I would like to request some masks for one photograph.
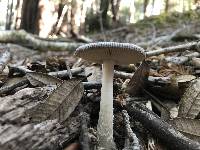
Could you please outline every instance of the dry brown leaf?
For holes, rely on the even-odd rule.
[[[34,72],[29,72],[31,73],[27,73],[26,76],[29,81],[33,86],[48,85],[57,85],[59,86],[62,82],[63,81],[57,78],[46,74]]]
[[[200,142],[200,120],[187,118],[174,118],[174,119],[169,121],[169,123],[173,125],[174,127],[185,135],[194,140],[198,140],[196,141]]]
[[[179,110],[178,115],[179,117],[186,118],[186,117],[194,119],[199,113],[200,111],[200,78],[193,80],[189,86],[186,90],[186,91],[183,96],[180,102]]]
[[[144,87],[144,83],[146,79],[147,80],[149,75],[149,71],[150,69],[148,63],[149,62],[143,61],[142,63],[136,71],[132,77],[130,81],[127,86],[126,90],[129,94],[135,96],[133,95],[139,94],[137,93],[141,90],[140,89]]]
[[[39,122],[50,119],[58,119],[59,122],[62,122],[68,118],[71,113],[72,113],[82,97],[84,89],[83,85],[80,79],[70,79],[72,80],[65,81],[55,90],[49,96],[44,102],[40,103],[37,105],[32,109],[28,111],[27,110],[27,115],[31,118],[33,122]]]

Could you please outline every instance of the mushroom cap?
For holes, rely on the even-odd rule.
[[[139,62],[145,59],[145,53],[144,49],[140,47],[133,44],[127,43],[108,42],[99,42],[95,43],[92,43],[83,45],[77,48],[75,52],[75,56],[77,56],[89,61],[94,62],[100,63],[102,64],[104,60],[112,60],[116,63],[114,64],[131,64]]]

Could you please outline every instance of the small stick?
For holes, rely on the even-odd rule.
[[[62,78],[69,77],[70,76],[70,72],[67,71],[69,70],[62,70],[64,71],[50,72],[47,74],[58,78]],[[74,75],[78,74],[84,71],[84,68],[82,67],[76,67],[78,68],[69,69],[71,70],[71,74]]]
[[[24,66],[9,66],[9,75],[13,75],[15,73],[19,73],[21,75],[25,75],[26,73],[33,72],[33,71],[28,69]]]
[[[175,63],[176,64],[183,64],[195,57],[199,57],[200,55],[200,53],[196,52],[194,52],[189,54],[188,54],[184,56],[174,57],[173,56],[165,58],[166,61]]]
[[[83,150],[90,150],[90,146],[88,134],[88,125],[90,118],[89,120],[89,115],[87,113],[83,112],[81,114],[81,129],[80,138],[82,149]]]
[[[169,82],[170,78],[168,77],[158,77],[150,76],[149,75],[148,80],[149,83],[153,83],[157,85],[157,84],[160,85],[171,83]],[[127,79],[131,79],[134,74],[135,73],[128,73],[120,71],[114,71],[114,77],[118,78]]]
[[[177,52],[182,51],[182,52],[187,50],[200,51],[200,42],[191,42],[189,43],[188,43],[180,45],[169,47],[164,48],[156,50],[149,51],[146,53],[147,57],[149,57],[157,55],[169,53],[173,52]]]
[[[67,69],[70,80],[72,77],[72,73],[70,68],[68,64],[67,65]]]
[[[33,71],[28,69],[24,66],[9,66],[10,74],[16,73],[20,73],[22,75],[26,75],[24,74],[31,72],[35,72]],[[47,74],[58,78],[62,78],[69,77],[70,75],[69,71],[68,70],[64,70],[62,71],[50,72]],[[71,70],[71,74],[74,75],[78,74],[84,71],[84,68],[80,67],[76,67],[78,68],[69,69]]]
[[[127,135],[130,143],[128,146],[125,146],[127,147],[122,150],[128,149],[131,150],[140,150],[140,148],[139,141],[137,137],[133,132],[130,126],[129,116],[126,110],[123,110],[122,113],[123,115],[126,128]]]
[[[133,75],[133,73],[128,73],[120,71],[114,71],[114,77],[118,78],[127,79],[131,79]]]

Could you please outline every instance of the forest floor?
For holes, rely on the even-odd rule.
[[[94,41],[109,41],[131,43],[135,44],[144,48],[147,54],[147,58],[140,64],[124,66],[115,66],[114,79],[114,139],[117,149],[130,150],[142,149],[147,150],[186,149],[200,149],[200,113],[200,81],[199,77],[200,73],[200,43],[198,42],[200,38],[200,11],[190,11],[183,14],[175,13],[168,15],[163,15],[146,18],[133,25],[124,26],[116,29],[106,30],[102,33],[98,33],[87,36]],[[98,144],[96,133],[98,118],[102,76],[101,65],[84,61],[74,57],[70,51],[38,51],[16,44],[4,42],[0,47],[0,94],[0,150],[19,150],[54,149],[76,150],[81,149],[86,150],[91,149],[95,149]],[[162,50],[158,52],[155,50]]]

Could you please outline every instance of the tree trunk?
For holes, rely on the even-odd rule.
[[[15,20],[14,29],[20,29],[21,19],[22,13],[22,9],[23,1],[21,0],[17,0],[16,11],[16,16]]]
[[[168,13],[169,5],[169,0],[166,0],[165,3],[165,13]]]
[[[88,6],[87,5],[84,1],[83,3],[81,13],[81,15],[80,22],[81,20],[80,25],[80,32],[81,34],[85,33],[85,20]]]
[[[143,7],[144,5],[143,9],[144,17],[146,16],[147,4],[148,6],[149,0],[144,0],[144,2]]]
[[[102,22],[103,26],[108,27],[108,22],[107,13],[109,6],[109,0],[101,0],[100,7],[100,17],[102,18]]]
[[[136,1],[132,0],[130,6],[130,23],[135,23],[135,2]]]
[[[118,13],[121,0],[111,0],[111,6],[112,10],[113,18],[112,18],[114,22],[116,22],[118,18]]]
[[[6,22],[6,30],[10,30],[11,28],[12,20],[13,6],[13,0],[9,1],[11,0],[8,0],[7,9]]]
[[[80,2],[79,4],[77,0],[72,0],[71,5],[71,32],[70,30],[72,37],[76,37],[77,35],[78,34],[79,34],[78,22],[77,21],[79,20],[76,20],[77,16],[76,16],[78,12],[79,14],[80,8]]]
[[[53,25],[54,27],[56,23],[58,18],[58,8],[57,10],[56,6],[52,0],[39,0],[38,7],[38,11],[35,23],[35,33],[39,35],[39,36],[44,38],[48,37],[51,32],[52,32],[53,28]]]
[[[23,0],[22,11],[22,15],[20,28],[25,30],[30,33],[35,33],[37,18],[38,10],[38,6],[39,0]]]

